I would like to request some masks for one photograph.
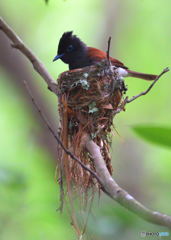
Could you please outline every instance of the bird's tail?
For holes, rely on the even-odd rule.
[[[149,74],[142,73],[133,71],[131,70],[127,70],[128,72],[128,76],[142,79],[152,81],[150,80],[155,80],[157,77],[157,75]]]

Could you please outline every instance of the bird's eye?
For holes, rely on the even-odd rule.
[[[67,52],[72,52],[74,49],[73,45],[69,45],[67,48]]]

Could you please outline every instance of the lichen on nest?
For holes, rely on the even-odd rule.
[[[122,106],[123,98],[123,94],[127,91],[123,79],[119,77],[118,72],[116,67],[110,65],[108,61],[106,60],[96,65],[92,66],[65,72],[60,75],[58,79],[59,95],[59,109],[61,128],[60,133],[61,139],[66,147],[70,150],[86,165],[95,171],[94,165],[90,155],[86,151],[84,147],[83,141],[85,134],[88,134],[99,147],[106,163],[108,170],[112,175],[112,170],[111,159],[109,151],[110,147],[110,140],[109,136],[113,125],[113,119],[116,114],[117,109]],[[63,161],[66,169],[65,173],[70,175],[64,177],[69,178],[74,185],[80,186],[84,191],[90,187],[96,185],[96,181],[76,163],[69,157],[65,155],[61,148],[59,158]],[[66,158],[64,162],[62,158]]]

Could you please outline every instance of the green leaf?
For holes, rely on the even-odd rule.
[[[163,146],[167,147],[171,147],[171,127],[158,126],[142,125],[137,125],[133,127],[134,132],[144,139],[154,144],[162,145]]]

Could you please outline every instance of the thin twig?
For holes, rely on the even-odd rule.
[[[132,97],[133,98],[128,99],[128,97],[126,97],[123,101],[122,106],[118,106],[120,107],[112,113],[114,114],[117,114],[124,110],[124,108],[126,104],[131,102],[142,96],[146,95],[154,86],[156,83],[162,76],[163,75],[167,72],[171,70],[169,68],[165,68],[156,78],[152,83],[147,89],[147,90],[144,91],[137,95]]]
[[[111,35],[108,40],[108,45],[106,53],[107,59],[109,63],[110,61],[110,49],[111,39]]]
[[[133,98],[127,99],[126,103],[129,103],[142,96],[147,94],[153,87],[163,74],[164,74],[169,71],[169,68],[165,68],[156,78],[153,82],[147,89],[147,90],[144,91],[137,95],[132,97]]]
[[[53,136],[60,145],[66,154],[70,156],[73,160],[77,161],[82,167],[83,169],[87,171],[98,181],[100,185],[102,185],[101,182],[100,178],[97,175],[94,171],[90,169],[79,160],[81,159],[79,159],[71,152],[66,148],[58,136],[59,135],[55,133],[55,132],[50,125],[50,124],[40,109],[37,103],[35,102],[34,97],[33,97],[28,85],[26,81],[23,81],[30,96],[33,103],[40,115],[47,127]]]
[[[114,77],[112,70],[111,72],[111,67],[112,65],[110,59],[110,51],[111,39],[111,35],[108,40],[108,44],[107,48],[106,55],[108,66],[108,72],[110,72],[110,74],[109,73],[106,75],[110,75],[111,80],[112,80],[111,83],[111,89],[110,94],[112,95],[114,92],[115,87],[116,83],[116,80],[115,75]]]
[[[60,188],[60,202],[59,207],[55,210],[58,211],[61,213],[62,213],[64,204],[64,190],[63,181],[63,177],[61,176],[58,180],[58,181]]]

